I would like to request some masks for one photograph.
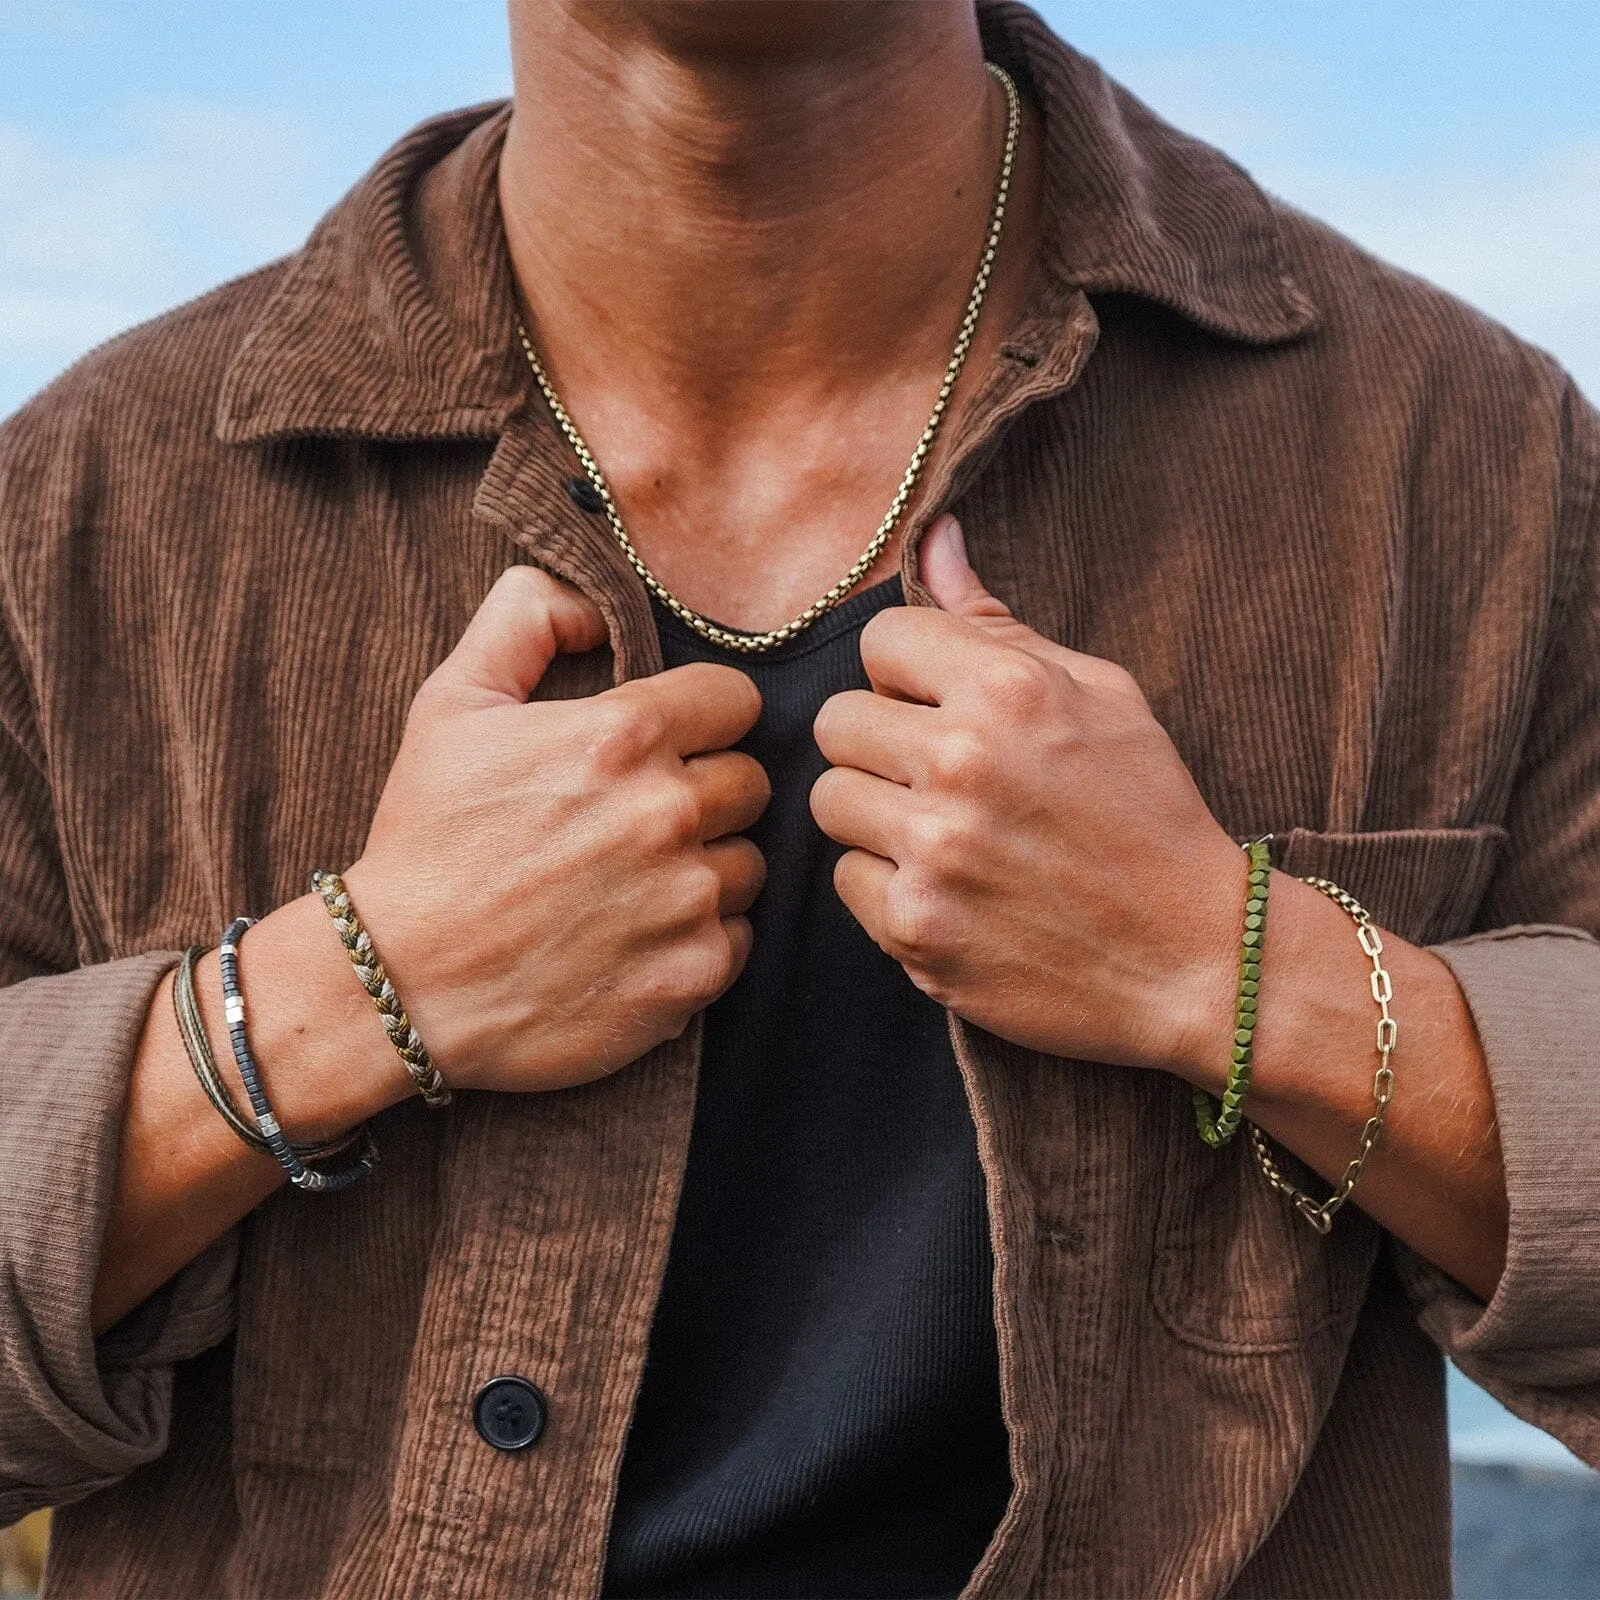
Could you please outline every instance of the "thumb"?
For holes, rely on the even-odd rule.
[[[485,692],[492,697],[525,701],[542,678],[555,653],[587,651],[606,641],[605,622],[597,607],[581,591],[533,565],[513,565],[501,573],[470,621],[456,647],[437,670],[436,677],[455,688]]]
[[[1013,616],[1007,605],[987,590],[968,561],[962,530],[953,515],[946,514],[937,519],[925,535],[920,550],[922,580],[938,605],[945,611],[972,624],[988,636],[1042,656],[1056,656],[1060,649]]]

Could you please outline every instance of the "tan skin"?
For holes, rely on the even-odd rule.
[[[515,276],[555,381],[606,469],[644,558],[690,605],[739,628],[780,624],[830,585],[858,554],[898,480],[938,383],[981,239],[1004,125],[1003,103],[984,72],[969,0],[511,0],[516,97],[499,190]],[[984,592],[946,518],[924,543],[922,575],[944,609],[882,612],[861,641],[873,690],[837,696],[818,717],[817,738],[831,763],[812,796],[819,825],[849,847],[835,879],[843,901],[924,990],[982,1027],[1053,1054],[1169,1071],[1214,1090],[1226,1055],[1244,866],[1125,672],[1040,639]],[[766,804],[766,776],[731,750],[758,713],[754,686],[734,668],[690,665],[577,702],[524,702],[555,650],[591,649],[604,635],[593,603],[551,577],[520,567],[497,582],[454,653],[420,689],[351,886],[421,1033],[456,1088],[543,1093],[621,1070],[725,990],[744,962],[763,864],[742,833]],[[1503,1270],[1508,1207],[1488,1076],[1466,1004],[1444,963],[1392,936],[1385,941],[1403,1030],[1393,1111],[1356,1203],[1485,1299]],[[276,1163],[243,1147],[199,1094],[171,1016],[170,980],[157,992],[133,1068],[117,1183],[92,1310],[97,1331],[111,1325],[283,1182]],[[1313,890],[1276,878],[1250,1114],[1325,1176],[1341,1171],[1369,1105],[1374,1013],[1350,920]],[[281,1122],[298,1139],[348,1129],[412,1091],[317,902],[308,896],[276,910],[248,934],[241,966],[255,1046]],[[957,403],[970,393],[1026,297],[1038,216],[1037,129],[1028,124],[996,279]],[[214,955],[200,965],[198,986],[219,1060],[229,1063]],[[892,545],[868,581],[895,570]]]

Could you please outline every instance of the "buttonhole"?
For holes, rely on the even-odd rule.
[[[1045,1239],[1065,1254],[1074,1255],[1082,1254],[1086,1247],[1087,1241],[1085,1230],[1080,1224],[1073,1222],[1066,1222],[1044,1229]]]

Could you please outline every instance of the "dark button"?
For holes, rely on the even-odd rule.
[[[565,486],[569,496],[580,509],[588,513],[597,515],[603,513],[605,508],[603,499],[594,485],[587,477],[574,475],[566,479]]]
[[[473,1414],[476,1427],[481,1437],[496,1449],[509,1452],[521,1450],[535,1443],[543,1431],[547,1410],[546,1399],[533,1384],[518,1376],[504,1376],[493,1379],[480,1390],[474,1402]]]

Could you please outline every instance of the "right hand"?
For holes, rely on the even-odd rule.
[[[740,833],[759,817],[771,795],[765,772],[753,758],[727,749],[754,726],[760,695],[748,676],[730,667],[697,662],[577,700],[527,701],[556,652],[591,650],[606,639],[601,614],[579,591],[532,566],[513,566],[499,577],[453,652],[418,689],[362,855],[344,878],[404,1005],[451,1087],[509,1091],[558,1089],[607,1075],[684,1030],[692,1016],[730,986],[749,953],[748,910],[765,879],[762,856]]]

